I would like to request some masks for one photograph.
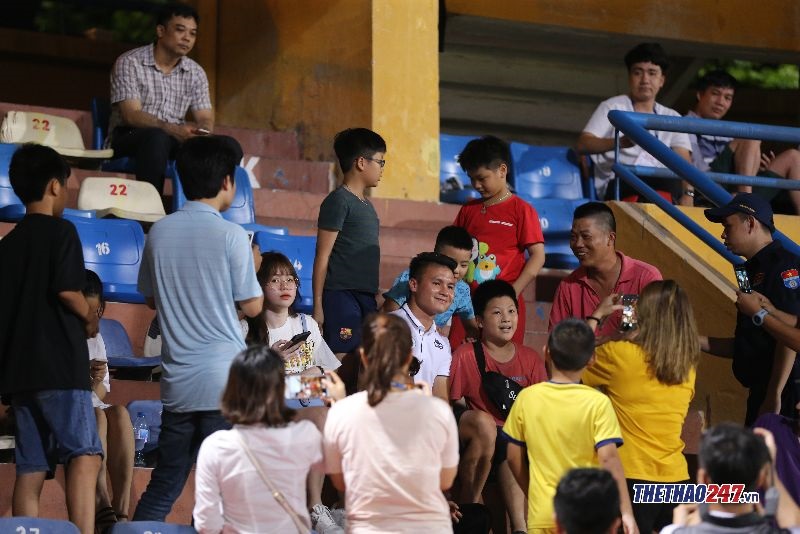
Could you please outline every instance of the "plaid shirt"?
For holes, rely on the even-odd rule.
[[[184,123],[187,110],[211,109],[211,104],[207,76],[200,65],[188,57],[183,57],[172,71],[165,75],[157,67],[154,56],[154,45],[150,44],[124,53],[117,59],[111,74],[111,103],[115,104],[124,100],[139,100],[142,105],[142,110],[166,122],[178,124]],[[113,132],[115,127],[125,125],[116,105],[110,118],[109,133]]]

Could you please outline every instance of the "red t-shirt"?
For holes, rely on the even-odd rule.
[[[528,246],[544,242],[543,236],[538,216],[534,207],[513,194],[509,199],[487,208],[486,213],[482,213],[483,201],[479,199],[468,203],[462,206],[453,224],[465,228],[477,241],[473,249],[472,263],[464,279],[474,287],[487,280],[500,279],[512,283],[517,280],[525,264],[525,252]]]
[[[585,268],[579,267],[559,283],[555,295],[549,319],[549,331],[562,320],[568,317],[575,317],[583,319],[592,314],[600,302],[600,298],[588,282],[588,277]],[[617,250],[617,254],[621,259],[622,263],[620,276],[612,292],[620,294],[640,294],[643,288],[651,282],[663,279],[659,270],[654,266],[627,256]],[[619,329],[622,313],[618,311],[608,317],[596,332],[597,337],[610,335]]]
[[[505,422],[499,411],[481,386],[481,378],[474,352],[474,346],[470,343],[463,344],[453,353],[450,371],[450,387],[449,394],[451,400],[458,400],[464,398],[469,408],[486,412],[492,415],[497,425],[502,426]],[[515,355],[510,361],[503,363],[496,361],[488,351],[486,345],[483,345],[487,371],[497,372],[513,380],[524,387],[547,380],[546,368],[543,361],[536,351],[514,341]]]

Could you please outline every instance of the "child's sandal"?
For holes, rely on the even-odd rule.
[[[118,521],[117,515],[112,507],[108,506],[97,511],[95,515],[95,534],[104,534],[110,530]]]

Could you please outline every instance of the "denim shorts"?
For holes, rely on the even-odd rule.
[[[12,398],[12,405],[16,422],[16,443],[15,454],[17,475],[38,472],[47,472],[47,477],[52,479],[57,462],[61,461],[66,465],[73,457],[87,455],[103,455],[102,447],[97,430],[97,426],[89,390],[45,390],[27,393],[15,393]]]

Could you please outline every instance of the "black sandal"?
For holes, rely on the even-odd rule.
[[[108,506],[97,511],[95,515],[95,534],[104,534],[110,530],[117,522],[117,515],[112,507]]]

